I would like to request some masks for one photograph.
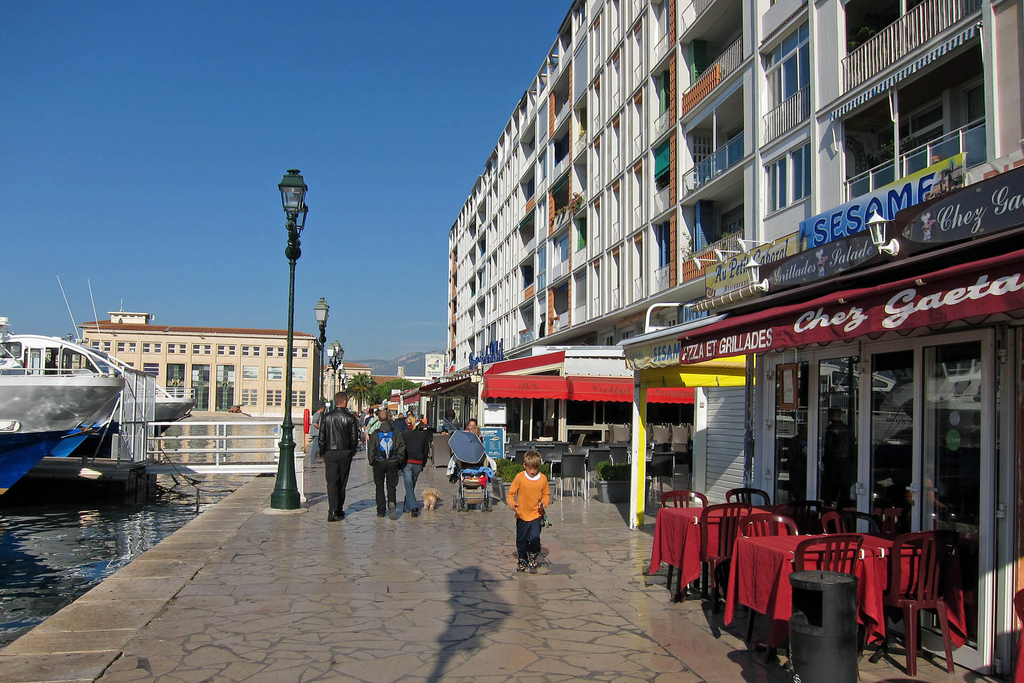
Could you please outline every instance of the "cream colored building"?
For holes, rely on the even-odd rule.
[[[241,406],[242,412],[255,416],[274,417],[283,416],[286,357],[286,330],[152,325],[150,313],[109,312],[110,320],[81,323],[83,343],[111,355],[152,376],[172,393],[180,392],[195,397],[197,402],[193,412],[225,412],[234,406]],[[292,405],[299,412],[314,405],[316,379],[319,366],[316,337],[308,333],[293,332]]]

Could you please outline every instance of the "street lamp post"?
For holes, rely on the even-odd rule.
[[[326,341],[326,328],[329,311],[329,306],[322,296],[314,308],[315,316],[319,326],[319,372],[317,377],[316,394],[314,397],[314,408],[319,407],[319,402],[323,399],[324,377],[324,357]]]
[[[338,392],[338,370],[342,363],[344,354],[344,350],[337,341],[333,341],[330,345],[327,351],[330,365],[332,369],[334,394]],[[344,390],[344,383],[341,389]]]
[[[308,212],[304,199],[307,188],[298,169],[289,169],[279,185],[283,207],[287,217],[286,224],[288,239],[285,255],[289,262],[289,287],[284,410],[277,476],[274,490],[271,496],[271,509],[294,510],[300,508],[300,498],[296,482],[294,459],[295,443],[293,437],[294,426],[291,418],[292,389],[294,293],[295,265],[301,254],[299,237]]]

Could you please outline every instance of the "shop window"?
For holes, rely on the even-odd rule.
[[[808,388],[808,363],[804,362],[776,364],[775,369],[775,472],[776,488],[774,498],[776,504],[794,500],[807,500]]]

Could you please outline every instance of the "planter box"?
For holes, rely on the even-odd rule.
[[[597,488],[597,501],[604,503],[628,503],[630,499],[630,491],[631,483],[629,480],[611,481],[605,481],[599,480],[596,482]]]

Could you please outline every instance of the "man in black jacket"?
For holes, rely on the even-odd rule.
[[[346,489],[353,457],[359,445],[359,429],[357,420],[347,408],[348,396],[343,392],[337,392],[335,396],[335,408],[323,416],[320,420],[319,449],[320,457],[324,460],[329,506],[328,522],[338,521],[344,517],[343,509]]]
[[[395,430],[388,410],[384,409],[378,413],[381,423],[378,429],[368,438],[367,447],[368,460],[373,470],[376,493],[377,516],[385,517],[385,483],[387,487],[386,496],[386,504],[392,520],[396,519],[396,490],[399,471],[406,467],[407,453],[402,434]]]

